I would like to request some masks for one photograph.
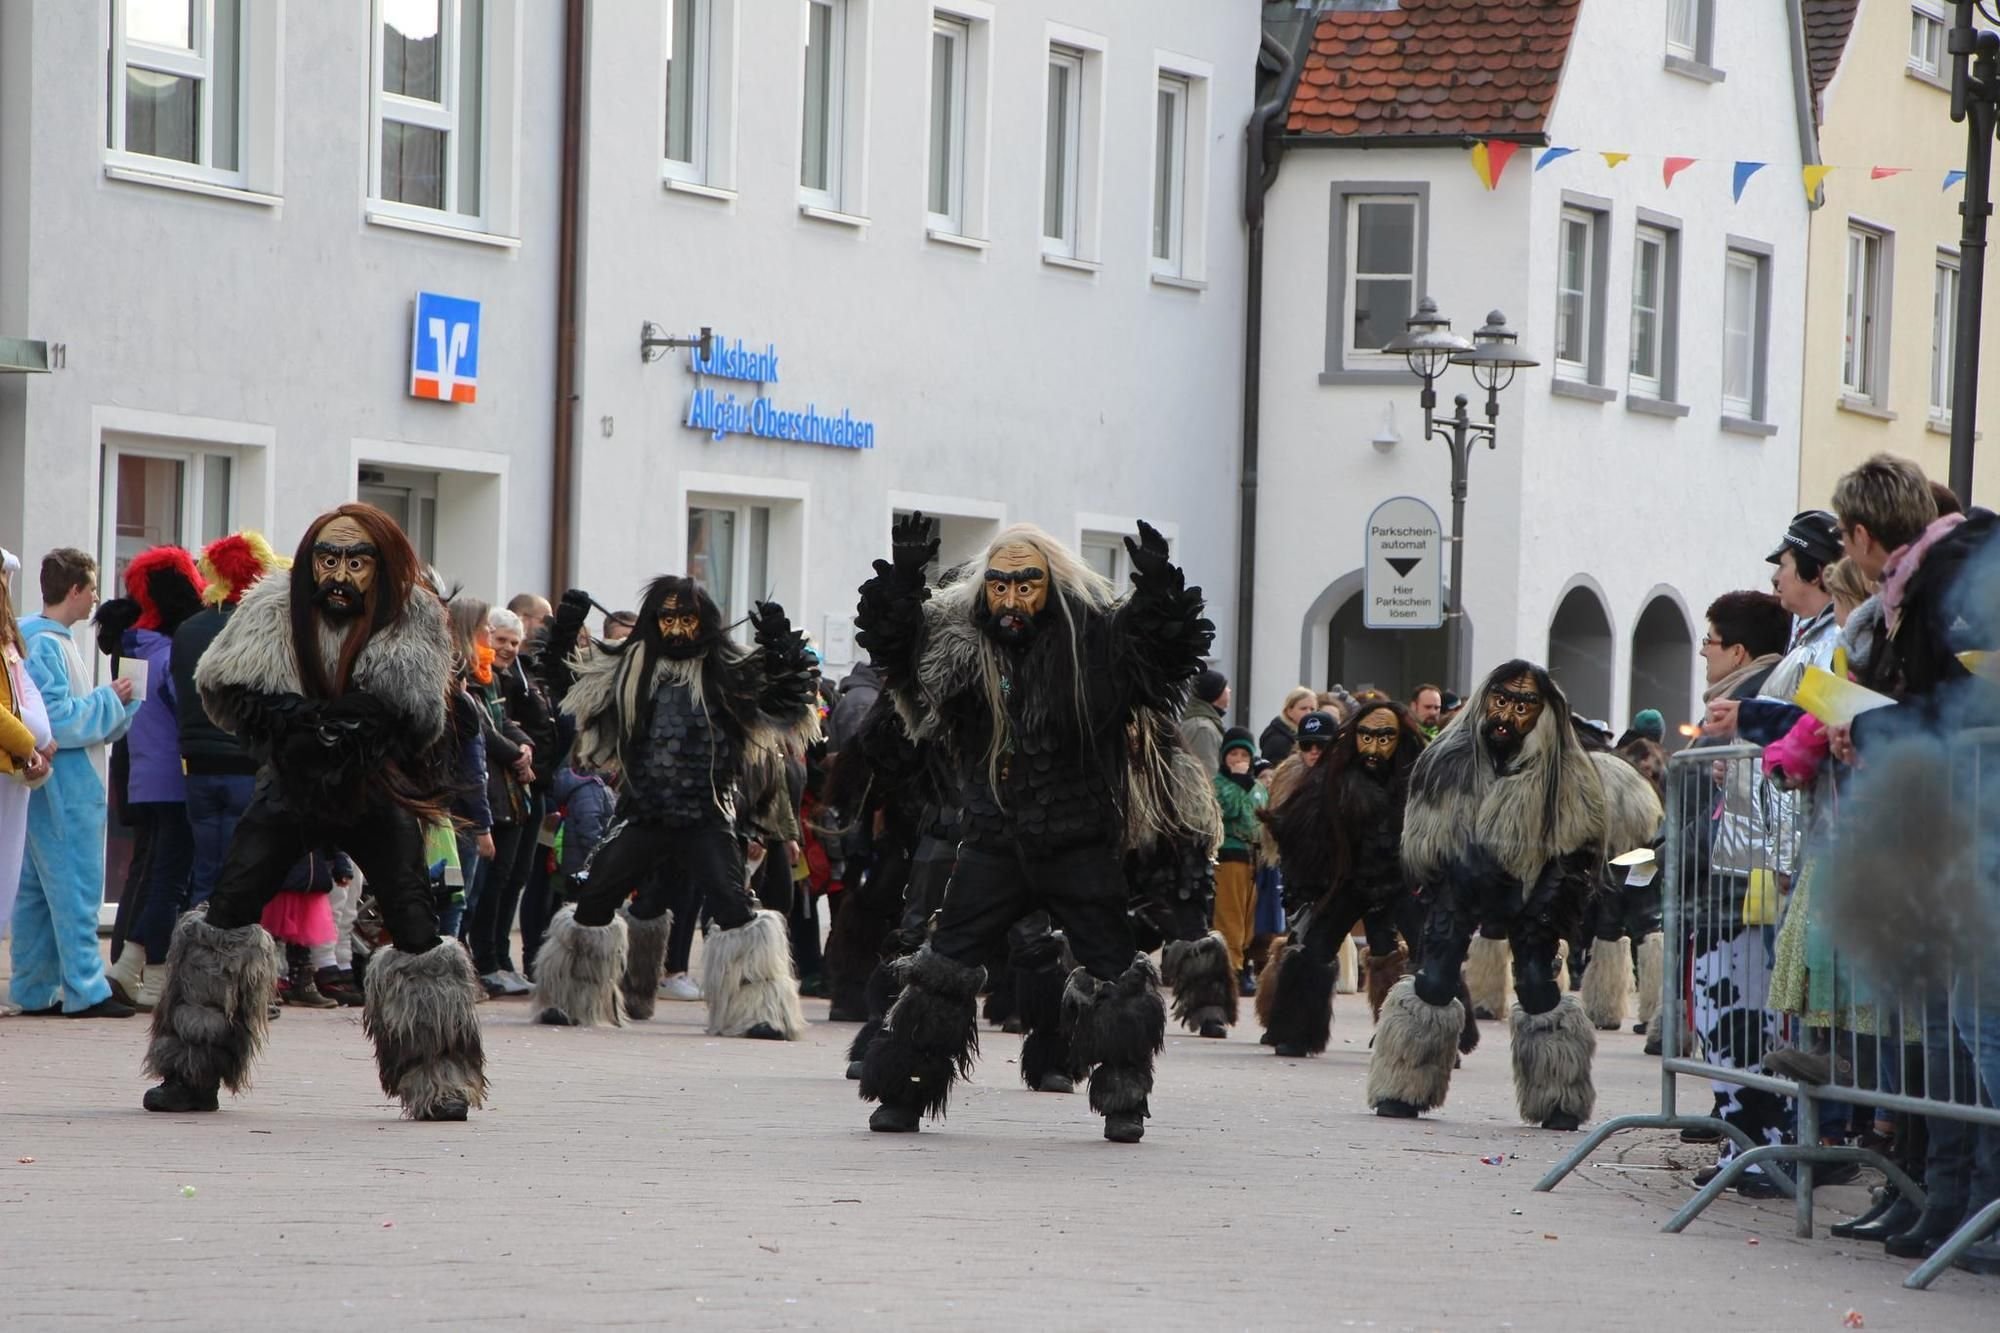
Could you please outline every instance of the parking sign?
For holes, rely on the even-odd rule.
[[[410,394],[416,397],[456,403],[476,402],[480,335],[480,305],[479,301],[420,291],[416,299],[412,336]]]

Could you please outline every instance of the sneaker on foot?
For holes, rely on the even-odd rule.
[[[532,992],[534,984],[517,969],[504,968],[498,973],[507,987],[506,994],[512,996],[526,995]]]
[[[657,990],[659,998],[678,1001],[697,1002],[703,998],[699,986],[685,973],[676,973],[663,980]]]

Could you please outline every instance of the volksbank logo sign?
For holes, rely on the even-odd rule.
[[[873,449],[875,428],[872,421],[855,418],[847,408],[821,409],[813,402],[801,409],[782,408],[761,390],[779,383],[779,354],[773,343],[758,349],[717,334],[712,340],[710,356],[703,358],[698,347],[690,350],[689,367],[696,375],[755,384],[760,391],[753,396],[739,398],[736,393],[697,386],[690,397],[684,424],[691,429],[706,431],[717,442],[733,434],[851,449]]]

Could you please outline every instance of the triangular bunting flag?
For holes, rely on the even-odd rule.
[[[1663,184],[1670,189],[1676,176],[1694,164],[1698,160],[1692,157],[1670,156],[1664,159],[1662,172]]]
[[[1740,202],[1745,188],[1750,178],[1767,164],[1763,162],[1739,160],[1734,165],[1732,192],[1734,201]]]
[[[1876,166],[1871,168],[1870,180],[1880,180],[1904,173],[1910,170],[1909,168]]]
[[[1808,203],[1813,201],[1828,174],[1835,170],[1833,165],[1807,165],[1802,170],[1802,180]]]
[[[1961,183],[1965,177],[1965,172],[1961,170],[1950,170],[1946,173],[1941,190],[1949,190],[1954,186]]]
[[[1489,191],[1496,189],[1506,167],[1520,147],[1517,143],[1501,141],[1479,141],[1472,149],[1472,164],[1476,173]]]
[[[1631,154],[1624,152],[1603,152],[1599,153],[1608,167],[1615,168],[1621,165],[1630,158]]]
[[[1538,172],[1551,163],[1576,152],[1575,148],[1561,147],[1550,147],[1539,156],[1534,165],[1534,170]]]

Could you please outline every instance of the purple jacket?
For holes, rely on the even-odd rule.
[[[130,760],[128,799],[133,802],[184,802],[185,780],[180,751],[178,722],[171,669],[172,637],[145,628],[127,631],[121,644],[123,655],[148,662],[147,694],[126,737]]]

